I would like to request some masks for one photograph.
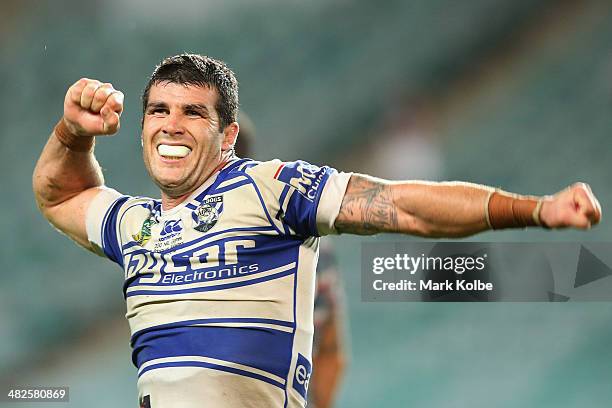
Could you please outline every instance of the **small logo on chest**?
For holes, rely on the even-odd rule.
[[[194,229],[201,232],[206,232],[213,228],[217,222],[223,210],[223,195],[206,198],[192,213],[192,218],[194,222]]]
[[[151,216],[145,220],[142,225],[140,232],[137,234],[132,235],[132,237],[140,246],[144,246],[150,240],[151,236],[151,227],[157,223],[155,217]]]
[[[169,234],[173,234],[182,231],[183,227],[182,226],[182,221],[183,220],[179,219],[177,220],[173,220],[165,221],[164,225],[160,233],[161,236],[165,236]]]

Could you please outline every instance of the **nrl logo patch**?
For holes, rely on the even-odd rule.
[[[215,197],[210,197],[204,200],[196,210],[192,212],[192,218],[194,222],[194,229],[201,232],[208,232],[217,222],[223,209],[223,196],[213,196]]]
[[[140,232],[137,234],[131,236],[140,246],[144,246],[150,240],[151,236],[151,226],[157,223],[152,215],[144,221],[141,228]]]

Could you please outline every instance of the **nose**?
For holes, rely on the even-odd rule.
[[[172,136],[184,134],[185,130],[183,124],[182,119],[180,114],[170,113],[166,117],[162,127],[162,132],[168,136]]]

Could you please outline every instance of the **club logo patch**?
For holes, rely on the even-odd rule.
[[[217,222],[223,210],[223,196],[213,196],[215,197],[210,197],[204,200],[201,205],[192,212],[192,218],[194,222],[194,229],[201,232],[206,232],[213,228]]]

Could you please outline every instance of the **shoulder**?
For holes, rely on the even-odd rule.
[[[304,190],[307,186],[311,186],[316,180],[331,170],[328,166],[317,166],[302,160],[290,161],[283,161],[276,159],[260,162],[244,158],[245,162],[235,168],[240,171],[255,178],[260,179],[274,180],[281,184],[288,185],[300,191]]]
[[[235,164],[231,165],[231,168],[223,176],[223,180],[235,179],[241,176],[249,180],[256,185],[263,188],[275,186],[281,188],[283,187],[283,183],[279,181],[278,175],[285,163],[277,159],[266,161],[258,161],[250,159],[241,159]]]
[[[283,161],[276,159],[261,162],[248,159],[241,159],[238,163],[234,164],[226,176],[228,178],[235,177],[231,175],[243,174],[253,180],[256,185],[265,188],[269,188],[280,193],[286,190],[291,191],[297,191],[301,195],[312,201],[320,192],[321,188],[327,181],[332,174],[337,173],[337,171],[327,166],[318,166],[302,160],[290,161]]]
[[[161,207],[161,201],[152,198],[140,196],[131,196],[123,195],[117,199],[116,203],[122,211],[126,211],[129,209],[145,209],[152,212],[158,210],[156,211],[160,211]]]
[[[111,204],[105,214],[98,214],[107,218],[112,217],[120,227],[134,223],[142,223],[143,220],[152,217],[159,217],[161,213],[161,201],[152,198],[140,196],[131,196],[123,195],[116,197],[115,201]]]
[[[227,174],[230,175],[241,173],[253,176],[260,176],[273,178],[278,168],[282,166],[284,162],[277,159],[266,161],[258,161],[250,159],[239,159],[235,164],[231,165],[231,168]]]

